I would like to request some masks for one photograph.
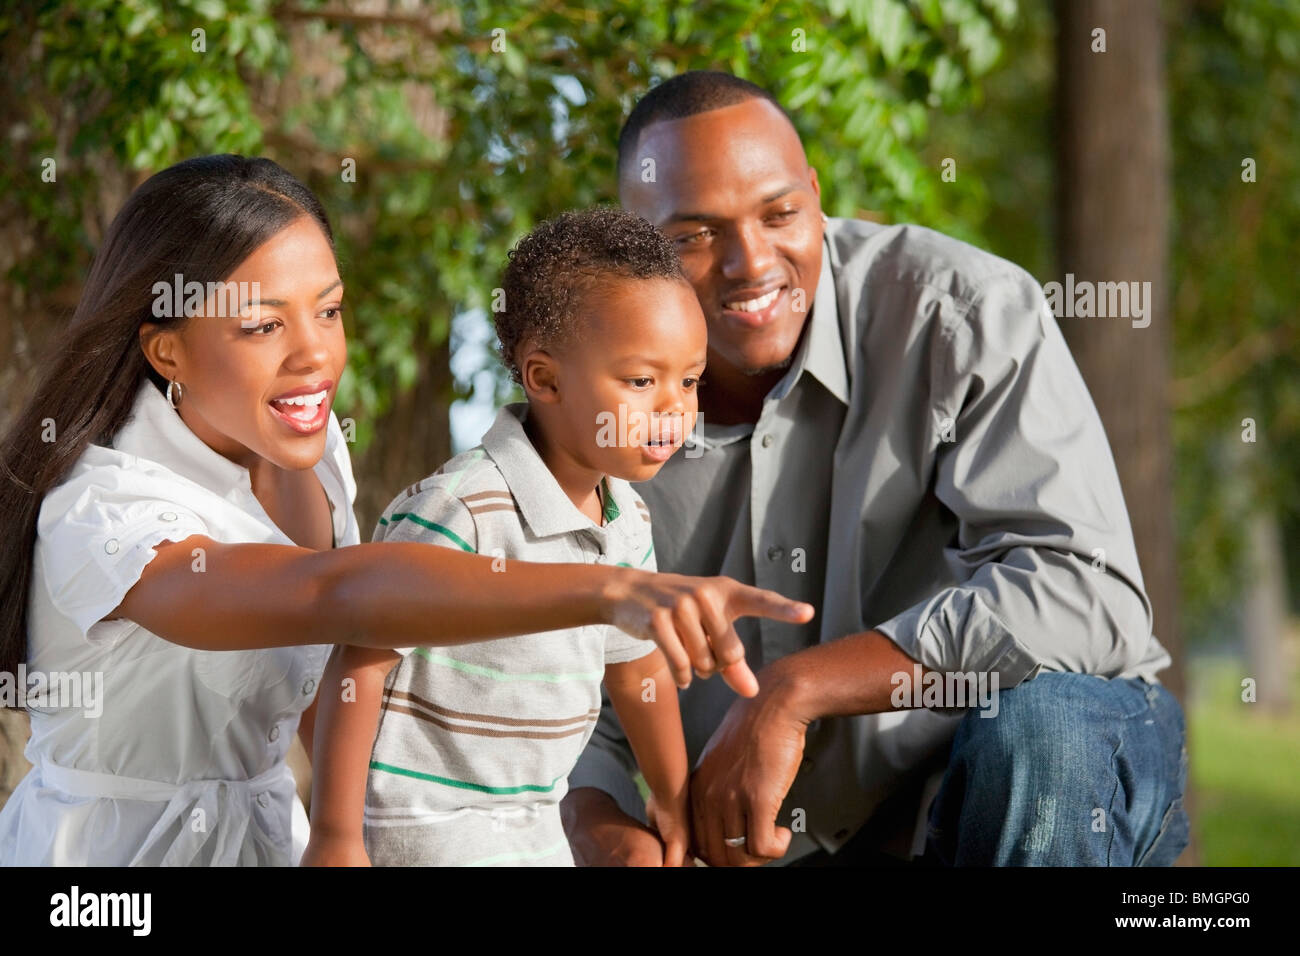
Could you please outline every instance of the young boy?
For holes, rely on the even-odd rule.
[[[589,627],[446,647],[391,650],[339,647],[322,686],[355,686],[355,701],[322,709],[317,735],[319,780],[312,799],[312,837],[304,863],[391,865],[573,865],[558,811],[569,773],[593,732],[601,704],[602,677],[650,790],[650,818],[665,842],[667,865],[683,865],[689,841],[687,760],[674,681],[656,645],[611,627]],[[649,223],[630,213],[605,208],[563,215],[540,226],[513,249],[503,279],[505,309],[495,315],[501,357],[529,400],[504,407],[479,446],[457,456],[394,499],[380,519],[374,540],[415,540],[494,556],[493,571],[508,574],[511,561],[608,562],[655,570],[649,511],[629,483],[651,479],[693,430],[707,343],[705,318],[670,243]]]

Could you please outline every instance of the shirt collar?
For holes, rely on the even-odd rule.
[[[194,434],[151,381],[146,379],[139,387],[130,417],[114,438],[113,445],[115,449],[159,464],[189,480],[222,495],[235,487],[251,489],[251,480],[247,469],[231,461],[208,446]]]
[[[839,401],[847,406],[849,402],[849,386],[841,333],[837,296],[831,262],[832,256],[829,240],[824,236],[820,276],[807,326],[787,373],[767,395],[769,400],[781,400],[791,390],[801,374],[806,371],[819,380]]]
[[[811,313],[787,372],[765,397],[764,403],[783,400],[806,370],[843,404],[849,405],[849,383],[840,327],[838,300],[832,268],[832,252],[828,237],[824,236],[821,271]],[[751,423],[721,426],[702,420],[694,434],[694,442],[705,451],[733,443],[751,434],[755,426]]]
[[[626,481],[612,476],[604,477],[605,525],[597,526],[574,505],[534,447],[523,427],[529,411],[528,402],[517,402],[503,406],[482,441],[482,446],[500,470],[528,526],[536,536],[542,537],[588,529],[601,535],[619,520],[626,520],[630,489]]]

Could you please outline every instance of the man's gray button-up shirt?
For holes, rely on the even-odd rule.
[[[1022,268],[928,229],[831,219],[826,228],[822,270],[812,310],[788,372],[766,397],[757,424],[697,427],[697,446],[679,451],[652,481],[636,486],[651,509],[659,570],[702,575],[723,574],[815,604],[818,615],[806,626],[745,618],[735,625],[754,667],[821,642],[876,628],[930,669],[947,672],[989,672],[1005,690],[1045,669],[1154,680],[1171,659],[1155,637],[1117,472],[1098,415],[1039,286]],[[907,784],[931,797],[961,711],[909,710],[817,721],[809,731],[806,759],[778,818],[787,825],[798,808],[807,830],[796,834],[787,861],[820,846],[832,852],[853,834],[890,793]],[[634,765],[615,716],[607,703],[595,734],[570,778],[570,787],[595,786],[613,794],[627,811],[645,819],[630,773]],[[696,681],[680,696],[688,750],[693,763],[736,697],[720,680]],[[925,805],[920,805],[910,835],[914,853],[923,847]]]

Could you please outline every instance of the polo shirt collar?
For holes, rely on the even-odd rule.
[[[627,482],[611,475],[604,478],[605,525],[598,526],[574,505],[534,447],[523,427],[529,411],[528,402],[517,402],[503,406],[480,444],[500,470],[528,526],[536,536],[542,537],[585,530],[603,534],[617,521],[626,520],[627,506],[631,499]]]
[[[821,269],[811,315],[807,319],[807,327],[787,373],[769,393],[768,400],[781,400],[791,389],[805,370],[821,382],[839,401],[847,406],[849,402],[849,386],[839,318],[838,299],[831,265],[832,253],[828,239],[824,236]]]
[[[184,422],[151,380],[145,379],[139,387],[130,417],[114,438],[113,446],[116,450],[158,463],[183,477],[222,495],[235,487],[251,489],[250,477],[247,469],[231,461],[205,444]]]

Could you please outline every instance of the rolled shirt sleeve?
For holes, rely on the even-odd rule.
[[[175,483],[146,471],[136,472],[108,465],[76,468],[69,478],[46,494],[37,521],[37,552],[52,605],[93,642],[120,634],[122,629],[94,626],[119,605],[156,555],[156,547],[164,541],[177,542],[194,535],[208,535],[207,525],[184,503]]]
[[[878,625],[877,629],[934,671],[997,672],[1001,687],[1011,687],[1045,669],[1115,676],[1142,660],[1152,637],[1152,608],[1146,595],[1115,465],[1095,406],[1038,284],[1023,269],[988,279],[969,307],[942,328],[933,359],[936,496],[958,519],[957,546],[944,549],[944,559],[960,585],[949,587]]]

